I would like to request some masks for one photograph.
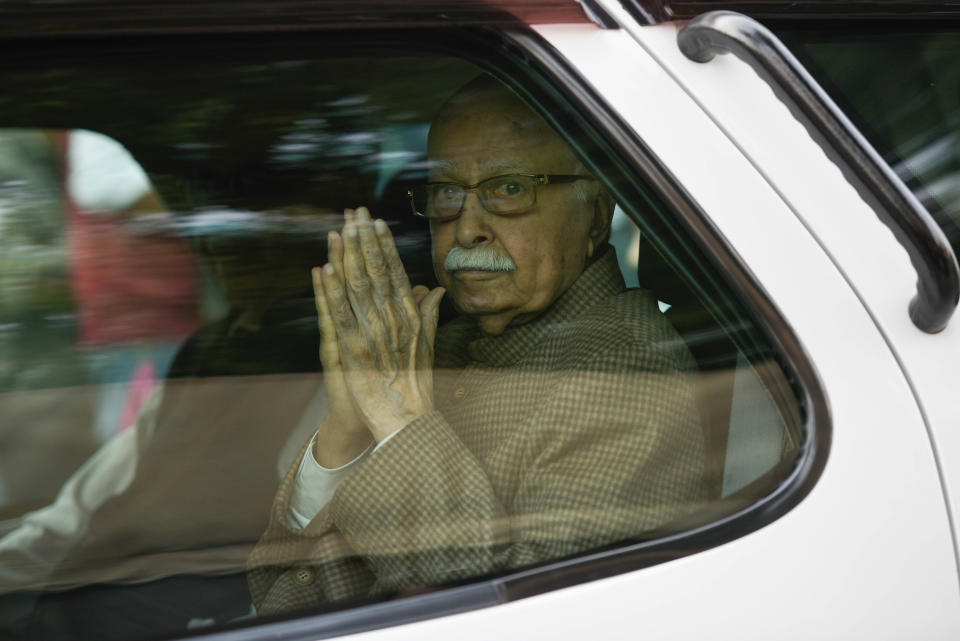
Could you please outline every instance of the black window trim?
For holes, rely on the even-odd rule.
[[[305,640],[333,637],[480,609],[636,570],[700,552],[741,537],[768,524],[788,512],[808,494],[822,473],[828,456],[832,430],[827,398],[817,373],[793,331],[741,259],[702,210],[659,159],[558,51],[529,28],[517,26],[508,29],[476,27],[429,31],[430,39],[418,38],[419,49],[456,55],[499,76],[563,131],[564,124],[548,106],[550,100],[534,82],[526,86],[519,78],[523,74],[551,86],[593,131],[629,174],[640,176],[668,204],[682,232],[694,240],[741,301],[774,348],[804,413],[803,443],[796,463],[773,492],[743,509],[702,526],[654,540],[594,552],[534,568],[416,596],[317,614],[292,613],[281,618],[262,617],[209,632],[198,631],[176,638]],[[95,43],[88,39],[50,39],[22,45],[38,44],[35,55],[50,56],[77,46],[89,51],[102,41],[108,47],[174,46],[198,41],[192,36],[162,35],[154,39],[102,38]],[[268,47],[291,46],[291,35],[247,34],[236,38],[246,44],[252,39]],[[219,39],[233,36],[206,34],[202,46],[215,47]],[[417,34],[405,29],[407,39]]]

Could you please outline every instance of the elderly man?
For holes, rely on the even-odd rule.
[[[442,288],[410,287],[387,226],[362,207],[347,213],[343,234],[330,233],[330,262],[314,273],[328,411],[317,432],[288,473],[275,502],[270,525],[250,559],[249,584],[259,613],[387,595],[527,566],[642,535],[700,507],[704,497],[702,434],[685,372],[693,367],[689,355],[647,291],[626,290],[608,236],[614,202],[554,131],[514,95],[488,77],[472,81],[444,106],[429,135],[430,182],[409,192],[416,212],[430,219],[435,270]],[[461,316],[437,330],[438,304],[446,292]]]

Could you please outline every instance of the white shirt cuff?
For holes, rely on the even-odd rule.
[[[374,446],[373,451],[377,451],[391,439],[404,429],[404,427],[401,427],[386,437]]]
[[[355,466],[368,456],[374,449],[373,444],[354,459],[342,466],[332,469],[321,466],[315,459],[313,452],[316,434],[315,432],[299,466],[287,513],[287,522],[290,527],[302,529],[320,512],[333,496],[337,487],[349,474]]]

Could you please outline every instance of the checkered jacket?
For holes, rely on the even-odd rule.
[[[249,559],[249,587],[259,614],[374,597],[507,571],[640,536],[703,505],[705,496],[703,436],[687,373],[694,367],[688,351],[647,291],[625,289],[613,250],[608,250],[540,317],[495,336],[482,336],[471,319],[460,318],[442,327],[436,344],[435,410],[413,421],[364,461],[340,484],[333,498],[303,531],[288,527],[286,515],[300,457],[281,484],[269,526]]]

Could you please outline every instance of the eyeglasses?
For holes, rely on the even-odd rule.
[[[536,204],[537,186],[570,183],[580,180],[595,180],[591,177],[580,175],[558,175],[517,173],[492,177],[471,185],[465,185],[453,182],[433,182],[411,188],[407,191],[413,214],[433,220],[453,219],[461,215],[468,192],[475,192],[484,208],[491,213],[499,215],[507,215],[524,213]]]

